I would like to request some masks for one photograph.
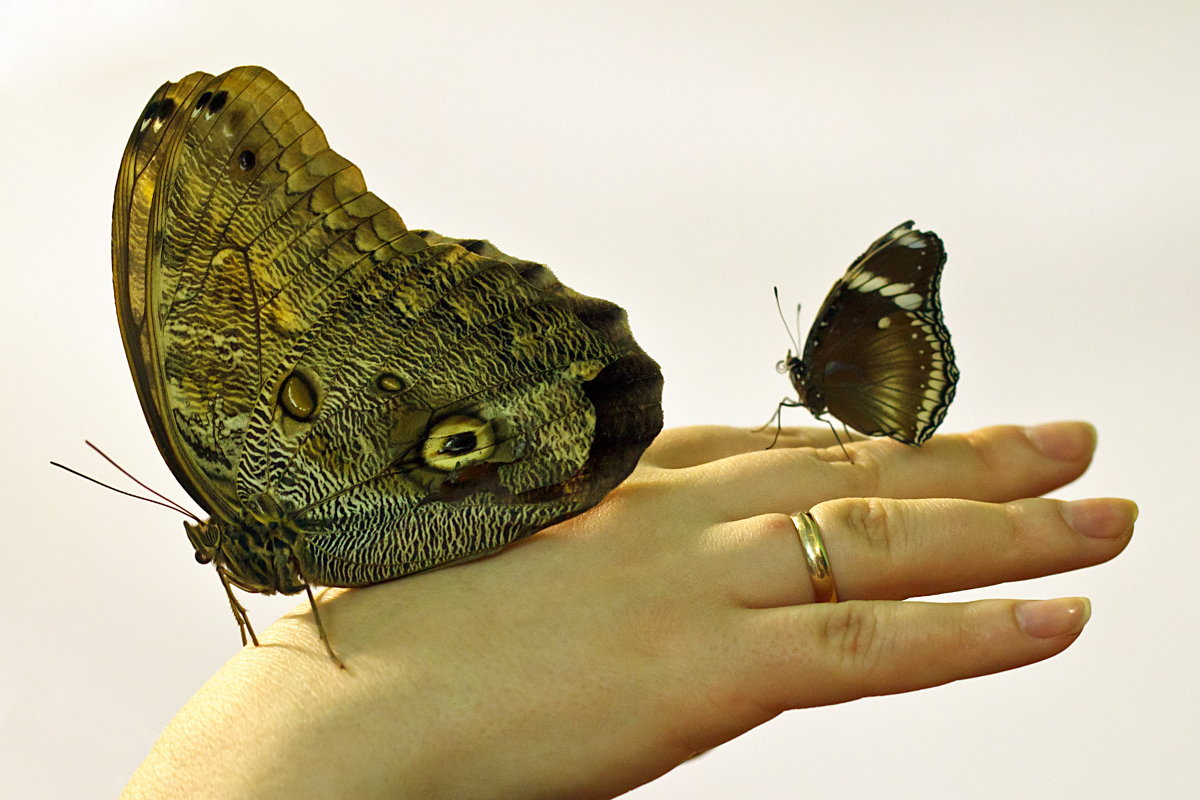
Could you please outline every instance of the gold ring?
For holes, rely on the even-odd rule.
[[[789,515],[795,526],[812,582],[815,598],[814,602],[838,602],[838,594],[819,526],[808,511]]]

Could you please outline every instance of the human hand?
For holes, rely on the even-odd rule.
[[[1086,623],[1090,606],[1082,599],[941,604],[900,600],[1061,572],[1107,561],[1125,548],[1137,510],[1129,500],[1097,499],[1067,502],[1035,498],[1081,475],[1095,448],[1094,430],[1079,422],[1032,429],[1004,426],[937,436],[918,449],[879,439],[846,443],[852,464],[827,430],[786,429],[773,449],[763,450],[774,435],[718,426],[665,431],[646,453],[636,472],[598,507],[483,560],[360,590],[327,590],[319,599],[325,626],[349,670],[334,669],[318,641],[306,604],[264,632],[263,647],[242,650],[181,711],[127,789],[128,796],[232,796],[607,797],[626,791],[787,710],[918,689],[1033,663],[1066,649]],[[810,509],[822,532],[840,603],[814,603],[813,587],[789,513]]]

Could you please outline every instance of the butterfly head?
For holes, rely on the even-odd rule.
[[[777,363],[776,370],[781,374],[787,374],[799,398],[799,404],[808,405],[807,397],[810,393],[808,384],[808,369],[806,364],[799,356],[795,355],[789,349],[786,358]]]
[[[184,525],[186,534],[195,551],[195,558],[198,563],[203,564],[211,563],[217,556],[221,543],[222,538],[220,525],[211,520],[204,520],[197,523],[192,523],[185,520]]]
[[[241,521],[229,521],[215,517],[196,523],[184,521],[185,531],[194,549],[197,562],[203,564],[214,563],[231,582],[244,590],[269,594],[277,592],[291,594],[301,590],[306,583],[296,567],[296,529],[270,498],[260,497],[250,504],[256,509],[244,508]]]

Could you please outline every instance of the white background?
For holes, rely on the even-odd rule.
[[[138,3],[3,3],[0,7],[0,211],[3,494],[0,569],[5,595],[0,654],[0,791],[14,798],[114,796],[176,709],[237,647],[237,633],[215,576],[195,564],[177,515],[103,491],[48,466],[53,457],[110,479],[115,475],[81,444],[91,438],[147,483],[183,499],[146,430],[123,355],[112,307],[109,246],[111,193],[125,139],[148,97],[164,81],[250,62],[267,66],[295,88],[333,143],[412,226],[492,240],[508,252],[548,263],[569,286],[624,304],[641,344],[663,364],[667,423],[761,423],[788,388],[773,366],[788,347],[770,287],[814,310],[835,278],[876,236],[908,217],[942,235],[949,253],[942,294],[963,377],[944,429],[1081,417],[1097,423],[1102,439],[1094,468],[1061,496],[1125,495],[1141,502],[1139,534],[1116,562],[1073,574],[970,593],[974,596],[1092,596],[1095,614],[1084,636],[1064,655],[1030,668],[908,695],[790,713],[634,792],[633,797],[852,797],[931,798],[1190,797],[1200,781],[1200,641],[1193,589],[1200,564],[1197,497],[1197,222],[1200,218],[1200,7],[1194,2],[640,2]],[[250,605],[260,627],[295,601],[285,597]]]

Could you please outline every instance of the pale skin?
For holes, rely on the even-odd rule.
[[[307,603],[260,634],[263,646],[240,651],[178,713],[126,789],[126,798],[465,797],[611,797],[653,779],[690,758],[787,711],[915,690],[1031,664],[1066,650],[1085,626],[1091,607],[1083,598],[932,603],[904,599],[1064,572],[1107,561],[1127,546],[1137,511],[1130,500],[1097,497],[1068,503],[1037,497],[1077,479],[1091,462],[1096,433],[1086,423],[1057,423],[1033,429],[1005,425],[935,437],[918,449],[885,440],[854,441],[843,452],[827,429],[786,429],[774,449],[764,450],[774,433],[710,426],[666,430],[647,451],[634,474],[597,507],[489,558],[364,589],[324,591],[319,597],[322,617],[346,670],[336,668],[318,641]],[[822,531],[841,602],[817,604],[790,514],[810,508]]]

